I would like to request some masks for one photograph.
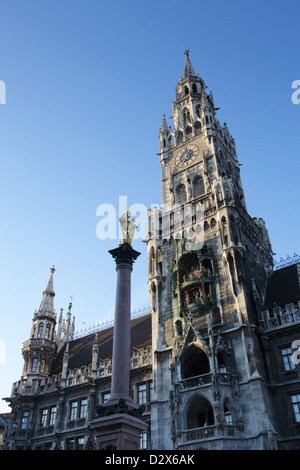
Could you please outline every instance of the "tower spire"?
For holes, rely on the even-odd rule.
[[[39,309],[38,308],[37,316],[55,316],[54,307],[54,303],[53,298],[54,300],[55,293],[53,289],[53,275],[55,271],[55,269],[53,265],[51,269],[50,267],[51,274],[45,290],[43,292],[43,296]]]
[[[185,78],[197,75],[195,73],[189,57],[189,49],[186,49],[184,53],[185,55],[184,73],[184,78]]]

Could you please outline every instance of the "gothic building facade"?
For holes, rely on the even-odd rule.
[[[247,211],[234,139],[225,125],[219,123],[212,93],[208,94],[204,80],[195,73],[186,50],[183,76],[179,81],[173,106],[173,127],[168,125],[164,115],[159,133],[162,194],[162,206],[148,212],[148,284],[150,296],[150,313],[131,321],[131,342],[132,348],[130,377],[131,397],[139,405],[143,405],[148,431],[141,436],[141,448],[156,449],[300,449],[300,378],[296,355],[300,331],[300,263],[273,271],[273,253],[264,220],[250,217]],[[74,327],[69,310],[66,321],[56,318],[53,303],[53,267],[40,307],[33,317],[30,339],[23,344],[24,369],[21,379],[14,384],[9,402],[12,408],[11,421],[6,433],[4,449],[93,449],[95,445],[92,422],[97,415],[97,406],[106,402],[110,392],[112,341],[113,328],[109,328],[74,340]]]

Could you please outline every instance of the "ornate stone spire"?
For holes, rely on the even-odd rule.
[[[162,123],[161,130],[164,131],[168,131],[168,127],[166,119],[165,114],[163,114],[162,119]]]
[[[54,307],[54,303],[53,298],[54,300],[55,293],[53,289],[53,275],[55,271],[55,269],[53,265],[51,269],[50,267],[51,274],[48,283],[44,292],[43,293],[43,297],[39,308],[37,314],[37,316],[49,316],[53,317],[55,316]]]
[[[195,77],[196,75],[194,71],[193,67],[189,58],[189,49],[188,49],[184,51],[185,56],[184,73],[184,78],[191,77]]]

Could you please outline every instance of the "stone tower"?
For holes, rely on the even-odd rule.
[[[176,99],[173,103],[173,128],[169,126],[164,114],[159,134],[162,194],[162,206],[148,212],[148,283],[151,301],[153,356],[153,394],[151,414],[152,449],[195,449],[199,448],[218,449],[273,448],[276,444],[265,381],[265,369],[257,334],[261,324],[261,310],[268,278],[272,271],[272,251],[264,220],[251,217],[247,212],[235,144],[226,124],[222,126],[217,119],[213,95],[207,92],[204,80],[195,73],[186,50],[183,76],[176,87]]]
[[[53,289],[53,275],[56,269],[52,266],[50,277],[42,298],[38,311],[35,311],[33,318],[30,339],[23,343],[22,353],[24,360],[24,365],[22,379],[26,379],[27,385],[31,385],[39,379],[43,378],[49,374],[50,368],[57,351],[57,345],[55,341],[55,337],[56,315],[54,309],[54,299],[55,293]]]

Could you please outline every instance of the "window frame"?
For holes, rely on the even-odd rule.
[[[28,410],[23,410],[21,421],[21,430],[26,430],[28,426],[29,421],[30,411]]]
[[[293,360],[293,352],[291,347],[289,346],[285,347],[281,347],[280,350],[281,359],[283,367],[285,372],[289,372],[295,370],[296,366]],[[288,353],[285,351],[289,351]]]
[[[293,410],[293,414],[294,420],[297,425],[300,425],[300,392],[298,392],[290,395],[292,410]],[[293,398],[296,398],[295,402],[294,400],[293,402]]]

